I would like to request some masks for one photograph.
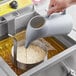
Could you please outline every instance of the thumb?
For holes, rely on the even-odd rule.
[[[52,7],[48,10],[47,14],[49,15],[56,12],[57,8],[57,6],[53,7]]]

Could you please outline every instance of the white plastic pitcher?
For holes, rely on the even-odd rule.
[[[73,21],[70,15],[66,14],[59,14],[55,15],[51,15],[49,18],[43,17],[39,15],[34,17],[29,21],[26,32],[26,38],[25,47],[28,47],[31,42],[39,38],[47,37],[51,36],[60,35],[64,35],[69,33],[72,29]]]

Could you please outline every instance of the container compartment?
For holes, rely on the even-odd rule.
[[[28,69],[24,71],[25,70],[21,70],[19,69],[15,66],[14,65],[12,62],[11,55],[11,49],[13,45],[13,39],[12,38],[8,38],[2,41],[0,41],[0,55],[12,69],[17,75],[20,75],[26,72],[27,72]],[[53,37],[46,37],[48,38],[40,39],[42,43],[43,41],[44,46],[46,46],[49,48],[44,47],[44,49],[48,49],[47,52],[48,52],[47,57],[46,61],[47,60],[50,59],[54,56],[65,50],[67,47],[63,44],[61,42],[57,41],[57,39]],[[23,31],[15,35],[16,39],[17,37],[17,40],[21,41],[19,40],[25,39],[25,31]],[[50,46],[51,49],[49,49]],[[48,44],[49,45],[47,45],[47,44]],[[43,48],[43,47],[42,46],[42,48]],[[30,69],[31,69],[31,68],[30,67]]]

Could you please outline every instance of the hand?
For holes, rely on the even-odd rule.
[[[48,14],[56,13],[57,12],[61,12],[65,10],[65,9],[71,5],[71,0],[50,0],[50,1],[49,7]]]

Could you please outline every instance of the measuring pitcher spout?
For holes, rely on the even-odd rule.
[[[64,14],[66,15],[60,15],[56,17],[51,18],[53,17],[48,18],[40,16],[39,15],[34,17],[29,21],[28,26],[26,32],[26,40],[25,47],[27,48],[31,42],[39,38],[47,37],[51,36],[60,35],[68,34],[72,29],[72,25],[73,25],[72,19],[70,15]]]

